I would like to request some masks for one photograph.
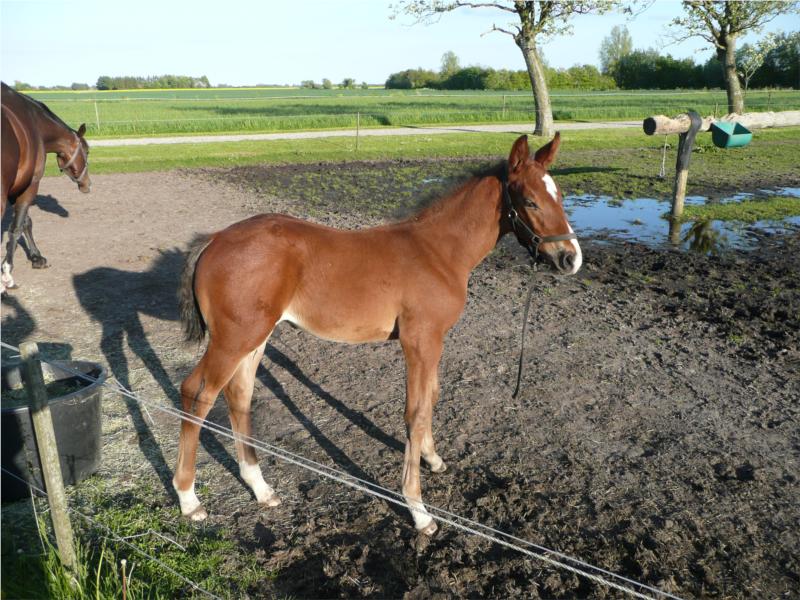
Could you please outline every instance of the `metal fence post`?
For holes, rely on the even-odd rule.
[[[23,361],[24,381],[29,400],[29,408],[34,427],[36,442],[42,470],[42,476],[45,483],[57,545],[62,564],[73,573],[76,573],[77,561],[73,541],[73,534],[67,511],[67,504],[56,441],[53,426],[37,344],[33,342],[25,342],[20,345],[20,351]]]

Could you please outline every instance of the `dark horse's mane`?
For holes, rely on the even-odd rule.
[[[39,106],[47,116],[54,120],[57,123],[62,125],[70,131],[75,131],[68,125],[57,115],[45,104],[43,102],[27,96],[33,103]]]
[[[7,88],[31,103],[42,111],[46,116],[67,129],[74,132],[74,130],[68,125],[57,115],[43,102],[34,98],[27,94],[23,94],[4,83]]]

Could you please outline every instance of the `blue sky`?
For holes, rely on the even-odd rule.
[[[443,52],[454,51],[463,64],[515,69],[525,68],[521,54],[509,36],[499,33],[485,34],[494,22],[502,26],[510,21],[505,13],[484,9],[460,9],[444,16],[433,25],[413,25],[408,16],[390,20],[389,1],[373,0],[240,1],[174,0],[0,0],[2,47],[0,74],[5,81],[21,80],[38,86],[82,82],[94,84],[100,75],[156,75],[160,74],[207,75],[212,84],[244,85],[261,83],[292,84],[308,79],[340,81],[346,77],[382,84],[390,73],[413,67],[438,69]],[[574,35],[554,39],[544,46],[546,59],[553,67],[568,67],[577,64],[598,64],[598,48],[613,25],[626,23],[626,16],[617,14],[574,18]],[[699,38],[679,45],[667,46],[666,24],[682,10],[679,1],[660,0],[628,25],[636,48],[654,47],[673,55],[704,61],[712,52]],[[777,18],[764,31],[800,29],[800,17],[796,15]]]

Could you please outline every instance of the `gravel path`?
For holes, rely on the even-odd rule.
[[[351,129],[346,130],[315,131],[249,134],[187,136],[131,138],[93,140],[90,144],[94,147],[106,147],[163,144],[178,144],[274,140],[343,137],[355,137],[355,131]],[[425,127],[416,127],[412,126],[392,128],[368,129],[360,130],[359,135],[366,136],[428,135],[463,132],[528,133],[532,131],[532,123],[514,124],[468,125]],[[641,127],[641,120],[633,121],[562,123],[558,125],[558,130],[578,130]]]

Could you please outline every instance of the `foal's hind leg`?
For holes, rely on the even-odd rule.
[[[266,341],[255,350],[242,359],[234,375],[224,389],[224,394],[228,405],[230,418],[233,430],[237,437],[247,438],[251,436],[251,403],[256,371],[263,356],[266,345]],[[259,504],[271,507],[278,506],[280,502],[272,487],[265,482],[259,466],[254,448],[240,439],[236,439],[235,443],[239,464],[241,477],[251,488]]]
[[[182,514],[192,520],[198,521],[206,519],[207,515],[195,493],[194,487],[196,454],[199,440],[200,424],[207,416],[222,388],[228,383],[243,357],[241,353],[234,354],[221,348],[212,337],[205,354],[197,366],[182,384],[181,391],[183,411],[195,416],[195,423],[182,419],[181,425],[177,468],[172,482],[178,496]]]

